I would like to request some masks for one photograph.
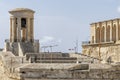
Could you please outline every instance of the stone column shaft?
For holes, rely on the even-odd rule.
[[[108,41],[105,39],[107,39],[106,32],[107,25],[107,21],[106,20],[105,25],[104,29],[105,27],[104,32],[104,42]]]
[[[18,31],[17,34],[18,32],[17,38],[19,43],[21,40],[21,18],[18,18],[17,21],[18,27]]]
[[[12,18],[10,18],[10,42],[12,42]]]
[[[118,41],[119,40],[118,35],[118,31],[119,21],[117,19],[116,31],[116,41]]]
[[[17,18],[14,18],[14,41],[17,41],[17,23],[16,25],[17,21]]]
[[[119,23],[120,20],[118,20],[118,40],[120,40],[120,21]]]
[[[95,30],[94,39],[94,43],[96,43],[96,22],[95,24]]]
[[[99,42],[100,44],[102,42],[101,37],[102,39],[101,34],[101,28],[102,30],[101,22],[99,22]]]
[[[34,33],[33,35],[34,31],[33,28],[34,30],[33,26],[34,24],[33,20],[34,22],[33,18],[31,18],[31,22],[30,29],[31,34],[30,35],[31,40],[35,39],[34,38]]]
[[[26,28],[23,28],[22,31],[22,40],[25,41],[26,39]]]
[[[15,20],[16,19],[12,18],[12,42],[14,42],[15,38],[15,32],[14,34],[15,28],[14,29],[15,24]]]
[[[112,33],[113,21],[111,21],[110,30],[110,41],[112,41]]]
[[[30,41],[31,37],[30,36],[31,32],[30,27],[31,23],[30,22],[30,18],[27,18],[27,40]]]

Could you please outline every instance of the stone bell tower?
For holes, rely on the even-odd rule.
[[[34,13],[36,12],[30,9],[24,8],[15,8],[17,9],[12,9],[14,10],[9,11],[10,15],[10,39],[8,40],[6,40],[6,45],[5,49],[8,51],[12,51],[15,55],[20,56],[26,55],[24,54],[27,53],[34,53],[39,52],[39,40],[34,40]]]
[[[24,8],[17,8],[19,9],[15,9],[8,12],[11,14],[10,19],[10,42],[33,42],[34,39],[34,35],[33,32],[34,34],[33,30],[34,24],[33,26],[34,20],[34,13],[36,13],[32,10]]]

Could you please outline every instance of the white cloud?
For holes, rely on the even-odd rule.
[[[49,36],[45,36],[39,41],[42,43],[46,43],[50,42],[54,40],[54,38]]]
[[[56,44],[61,43],[61,40],[59,39],[53,38],[55,37],[48,36],[44,36],[44,37],[40,39],[40,44],[47,45]]]
[[[61,40],[56,41],[59,43],[60,43],[63,41]]]

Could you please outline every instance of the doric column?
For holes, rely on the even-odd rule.
[[[34,29],[33,31],[34,27],[33,29],[34,21],[34,19],[32,17],[30,20],[31,25],[30,26],[30,33],[31,31],[30,37],[33,42],[34,36]]]
[[[111,22],[110,29],[110,41],[112,41],[112,33],[113,21],[111,20],[110,24]]]
[[[101,22],[99,22],[99,43],[103,42],[102,41],[101,31],[102,29]]]
[[[17,18],[18,29],[17,34],[18,32],[17,38],[19,43],[21,40],[21,18]]]
[[[12,42],[14,42],[15,38],[15,32],[14,34],[15,28],[14,29],[15,24],[15,18],[12,18]]]
[[[17,21],[17,18],[14,18],[14,40],[16,43],[17,39],[17,23],[16,25]]]
[[[22,31],[22,40],[25,41],[26,41],[26,28],[23,28]]]
[[[27,39],[29,42],[31,38],[30,35],[31,34],[30,29],[31,23],[30,22],[30,18],[27,18]]]
[[[120,40],[119,39],[118,36],[118,32],[119,20],[117,20],[116,29],[116,41]]]
[[[118,40],[120,40],[120,19],[118,19]]]
[[[107,21],[105,22],[104,33],[104,42],[106,42],[107,36],[106,37],[107,30],[106,32],[107,25]]]
[[[95,22],[94,26],[95,24],[95,30],[94,39],[94,43],[96,43],[96,28],[97,26]]]
[[[12,42],[12,18],[10,18],[10,42]]]

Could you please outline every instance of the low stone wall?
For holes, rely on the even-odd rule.
[[[80,63],[99,63],[100,61],[100,60],[94,57],[88,56],[90,55],[86,55],[79,53],[69,53],[70,57],[76,57],[79,64]]]
[[[26,57],[29,58],[30,57],[43,58],[53,58],[51,57],[56,58],[69,57],[69,54],[67,53],[55,52],[49,52],[51,53],[44,52],[44,53],[42,52],[38,53],[26,53]]]
[[[63,77],[62,73],[64,72],[60,71],[63,72],[59,75],[61,75],[61,77],[57,77],[59,76],[53,74],[52,72],[51,74],[55,75],[52,77],[46,77],[46,75],[42,75],[40,76],[39,74],[39,78],[37,75],[36,77],[38,78],[35,78],[35,75],[34,77],[24,78],[26,80],[45,80],[43,79],[48,80],[120,80],[120,76],[119,78],[120,72],[119,71],[111,72],[104,71],[98,70],[92,70],[89,72],[84,71],[86,72],[81,71],[83,72],[77,72],[75,73],[74,71],[72,78],[65,75]],[[36,74],[38,74],[37,72]],[[70,77],[70,74],[69,75]]]
[[[33,63],[76,63],[77,62],[77,58],[75,57],[69,57],[69,54],[68,53],[54,52],[49,53],[43,52],[45,53],[42,52],[40,53],[27,53],[26,56],[27,60],[30,60],[32,64]]]
[[[29,80],[120,80],[120,65],[108,65],[104,64],[105,65],[107,66],[102,66],[103,64],[99,65],[101,64],[98,65],[102,67],[97,67],[96,65],[91,65],[94,66],[92,69],[92,66],[90,70],[90,68],[88,69],[82,69],[84,70],[79,69],[71,70],[66,68],[64,69],[53,69],[55,68],[47,69],[35,69],[34,67],[34,70],[29,68],[21,69],[22,76],[21,74],[22,79]],[[96,66],[96,68],[94,67]]]

